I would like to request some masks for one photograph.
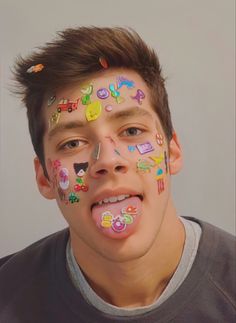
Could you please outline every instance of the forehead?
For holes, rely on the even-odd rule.
[[[82,83],[67,87],[55,93],[56,99],[52,105],[46,107],[46,117],[49,122],[48,131],[52,130],[50,124],[53,113],[58,112],[58,107],[62,109],[61,113],[59,113],[60,117],[59,123],[77,119],[87,125],[95,124],[97,122],[89,122],[85,111],[88,109],[88,102],[84,102],[87,96],[91,103],[98,102],[102,107],[102,112],[98,119],[101,122],[106,120],[106,116],[111,116],[117,114],[117,112],[127,111],[131,109],[132,111],[139,110],[139,116],[145,115],[146,110],[150,115],[156,119],[158,119],[150,103],[150,97],[149,90],[146,84],[139,74],[134,71],[125,69],[108,69],[98,73]],[[66,104],[59,106],[59,103],[64,101],[68,100],[75,103],[79,100],[77,107],[70,114],[66,109]],[[106,108],[107,106],[112,107],[112,111],[108,113]],[[115,96],[116,89],[119,93],[119,101]],[[132,118],[132,112],[128,115]],[[139,97],[140,93],[144,95],[144,96]]]
[[[123,77],[130,81],[134,81],[134,89],[141,88],[145,90],[145,94],[149,95],[148,94],[149,91],[146,84],[139,74],[132,70],[120,68],[118,69],[112,68],[107,70],[103,70],[97,73],[81,83],[71,86],[66,87],[57,93],[58,97],[67,96],[72,96],[79,93],[81,94],[81,90],[82,90],[91,83],[93,86],[93,94],[96,92],[94,91],[107,86],[111,84],[117,85],[118,79]],[[123,93],[128,88],[124,86],[121,90]]]

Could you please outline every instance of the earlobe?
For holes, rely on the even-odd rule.
[[[37,156],[34,160],[34,165],[36,177],[38,188],[40,192],[45,198],[50,199],[54,199],[55,197],[53,186],[49,179],[45,176],[43,168]]]
[[[169,162],[170,174],[173,175],[177,174],[182,168],[183,163],[183,159],[182,150],[176,133],[174,132],[171,140],[169,144]]]

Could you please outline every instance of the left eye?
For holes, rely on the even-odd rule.
[[[122,132],[122,136],[136,136],[142,133],[142,130],[138,129],[140,128],[133,127],[131,127],[127,129]]]

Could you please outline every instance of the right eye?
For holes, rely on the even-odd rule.
[[[72,139],[74,140],[70,140],[64,143],[59,146],[59,150],[72,150],[80,147],[84,145],[85,143],[86,142],[78,139]]]

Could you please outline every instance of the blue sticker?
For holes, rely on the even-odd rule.
[[[127,86],[128,89],[129,87],[129,89],[134,87],[134,82],[129,80],[122,76],[120,76],[119,78],[118,76],[117,83],[117,89],[119,89],[123,86],[125,86],[123,85]]]
[[[128,149],[130,152],[134,152],[136,148],[137,147],[129,145],[128,148]]]

